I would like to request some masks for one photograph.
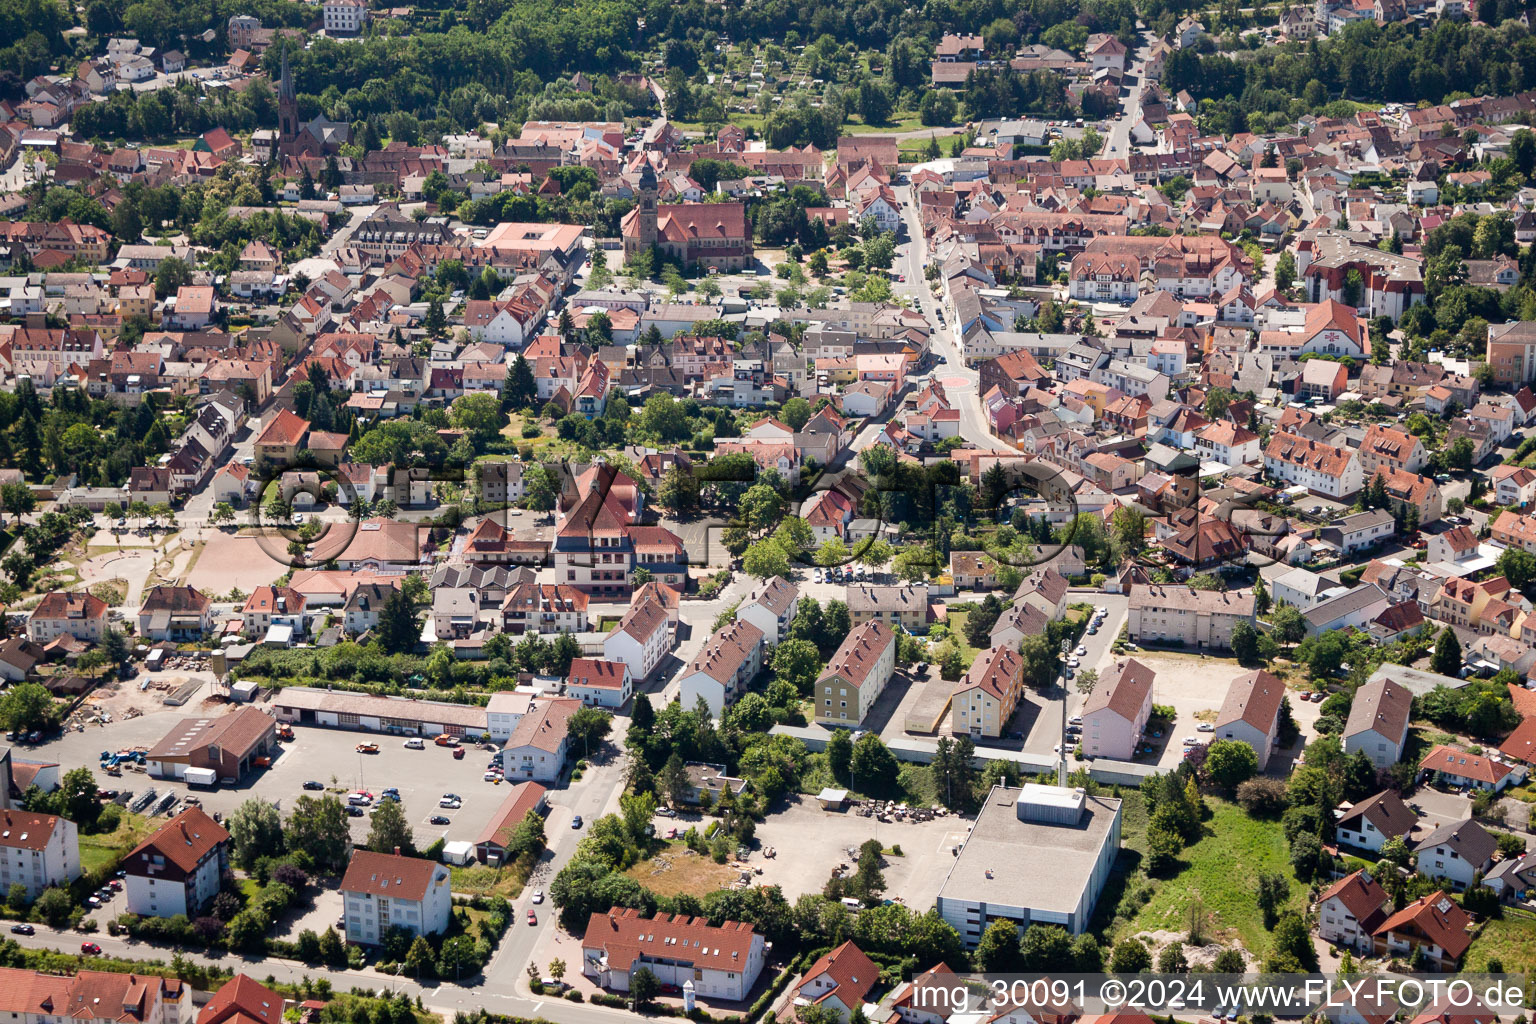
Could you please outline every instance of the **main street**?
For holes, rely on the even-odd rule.
[[[961,414],[961,436],[973,445],[986,449],[1001,447],[1002,443],[991,431],[981,406],[978,373],[966,365],[958,343],[956,325],[941,317],[941,301],[934,299],[924,272],[930,258],[925,235],[921,226],[911,188],[905,184],[894,188],[901,206],[908,239],[898,251],[895,270],[906,279],[892,285],[897,296],[907,299],[913,308],[923,313],[932,328],[930,347],[934,356],[942,360],[933,371],[934,378],[942,383],[948,395]]]

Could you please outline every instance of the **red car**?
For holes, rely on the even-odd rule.
[[[529,925],[533,926],[537,924],[537,920],[535,912],[530,908],[527,912],[527,920]]]
[[[100,955],[102,951],[100,946],[93,942],[82,942],[81,947],[81,955]]]

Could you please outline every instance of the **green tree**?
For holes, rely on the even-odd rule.
[[[287,821],[285,832],[289,848],[306,852],[318,868],[335,873],[345,867],[351,850],[351,836],[345,810],[340,800],[333,796],[312,797],[305,793],[297,799]]]
[[[378,643],[386,653],[393,654],[407,653],[415,648],[420,639],[420,628],[417,623],[414,605],[401,589],[396,589],[390,594],[380,612],[376,633]]]
[[[834,777],[839,783],[848,784],[853,749],[853,745],[850,734],[847,729],[836,729],[828,740],[827,753],[829,767]]]
[[[275,805],[263,799],[254,797],[246,800],[230,814],[225,824],[231,836],[232,845],[231,856],[234,863],[241,867],[249,867],[261,858],[281,853],[284,845],[283,823]]]
[[[611,730],[613,717],[612,713],[595,707],[583,707],[574,712],[567,721],[567,731],[569,736],[580,744],[584,757],[588,756],[592,745],[601,743]]]
[[[1463,657],[1460,643],[1450,626],[1443,628],[1436,640],[1431,660],[1430,670],[1443,675],[1458,676],[1463,664]],[[3,704],[0,704],[0,712],[3,712]]]
[[[1232,740],[1216,740],[1210,747],[1206,755],[1204,769],[1213,782],[1229,792],[1234,792],[1238,785],[1257,774],[1258,770],[1257,757],[1252,747],[1240,741]]]
[[[75,907],[75,903],[68,889],[59,887],[51,887],[44,890],[35,902],[34,909],[45,923],[54,928],[61,928],[68,920]]]
[[[821,669],[821,660],[815,644],[803,639],[788,639],[778,645],[774,650],[772,658],[772,668],[776,677],[792,685],[802,696],[809,695]]]
[[[101,813],[101,805],[98,799],[98,789],[93,772],[89,768],[81,767],[70,770],[64,776],[60,785],[58,805],[61,809],[64,817],[74,822],[83,831],[94,826]]]
[[[416,856],[413,833],[400,801],[387,799],[379,802],[370,817],[370,828],[366,843],[368,849],[378,853],[398,852],[407,856]]]
[[[641,967],[630,977],[629,990],[632,998],[637,1009],[642,1009],[649,1006],[659,991],[659,982],[656,976],[649,967]]]
[[[1252,625],[1240,619],[1234,625],[1231,631],[1230,643],[1233,654],[1239,662],[1246,665],[1258,661],[1259,635]]]
[[[743,569],[751,575],[764,579],[774,576],[787,577],[791,574],[790,561],[782,546],[776,540],[766,539],[749,545],[743,556]]]
[[[862,792],[875,794],[889,791],[895,784],[899,768],[895,757],[875,733],[871,732],[863,736],[854,744],[850,764],[850,771],[853,785]]]
[[[1306,619],[1296,607],[1282,601],[1273,610],[1270,617],[1276,639],[1283,643],[1297,643],[1306,637]]]
[[[522,410],[531,409],[537,399],[537,386],[531,366],[523,354],[519,353],[510,364],[505,381],[501,398],[504,410]]]
[[[1013,974],[1025,970],[1018,927],[1013,921],[1006,918],[998,918],[989,925],[979,941],[974,956],[976,968],[983,972],[999,974]]]
[[[48,727],[53,723],[55,711],[51,695],[45,687],[35,682],[24,682],[14,686],[0,697],[0,722],[4,723],[6,729],[14,731],[30,731]]]
[[[1110,968],[1111,973],[1133,974],[1151,970],[1153,961],[1150,953],[1144,944],[1134,939],[1127,939],[1115,945],[1111,959]]]

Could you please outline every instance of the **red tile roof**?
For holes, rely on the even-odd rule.
[[[340,887],[342,893],[353,892],[398,899],[422,900],[427,894],[439,865],[435,862],[421,858],[359,850],[354,852]]]

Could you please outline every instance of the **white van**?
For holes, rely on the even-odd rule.
[[[407,749],[414,749],[418,750],[423,749],[425,745],[423,739],[419,737],[406,738],[402,746]]]

